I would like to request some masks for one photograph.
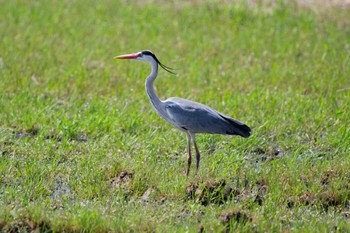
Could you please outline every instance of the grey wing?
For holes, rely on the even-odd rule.
[[[172,124],[180,129],[187,130],[194,133],[201,133],[224,134],[236,134],[247,137],[247,133],[250,135],[250,131],[249,127],[242,123],[238,121],[223,115],[211,108],[205,105],[184,99],[178,98],[171,98],[165,101],[166,107],[166,111]],[[249,132],[244,132],[240,132],[240,127],[247,127],[249,130]]]

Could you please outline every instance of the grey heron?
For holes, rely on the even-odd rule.
[[[158,65],[168,72],[174,74],[173,69],[162,64],[154,54],[150,50],[145,50],[140,52],[113,57],[116,59],[130,59],[148,62],[151,66],[151,74],[146,78],[145,87],[149,100],[157,114],[178,129],[186,133],[187,137],[187,145],[188,155],[186,175],[189,176],[191,161],[191,140],[193,142],[196,154],[196,174],[198,171],[200,160],[200,153],[196,141],[195,134],[198,133],[221,134],[228,135],[238,135],[246,138],[250,136],[251,129],[245,124],[239,121],[225,115],[205,105],[185,99],[176,97],[172,97],[163,101],[156,95],[153,84],[158,74]]]

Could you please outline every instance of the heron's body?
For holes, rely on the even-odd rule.
[[[166,110],[168,117],[167,121],[174,125],[177,128],[183,131],[188,131],[192,133],[200,133],[219,134],[240,135],[244,137],[248,137],[250,135],[247,131],[247,126],[241,122],[224,115],[209,107],[205,105],[192,101],[176,97],[172,97],[164,101]]]
[[[192,140],[194,144],[196,152],[196,158],[197,160],[196,167],[198,171],[200,158],[200,154],[196,143],[195,136],[196,133],[222,134],[235,135],[239,135],[243,137],[250,137],[250,129],[248,126],[241,122],[225,115],[203,104],[177,97],[172,97],[164,101],[160,100],[156,94],[153,85],[158,73],[158,64],[167,71],[171,73],[170,68],[162,65],[153,53],[147,50],[138,53],[119,56],[115,58],[122,59],[131,59],[142,60],[150,63],[152,68],[151,73],[146,80],[145,86],[147,94],[152,105],[156,112],[164,119],[178,129],[186,133],[188,144],[188,165],[186,173],[188,176],[191,162],[191,150],[190,145]]]

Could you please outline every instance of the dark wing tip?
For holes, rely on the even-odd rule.
[[[247,138],[251,136],[251,130],[247,125],[243,125],[241,128],[241,133],[243,133],[239,135],[243,137],[246,138]]]
[[[236,128],[234,130],[226,131],[226,134],[231,135],[237,135],[241,136],[245,138],[247,138],[251,136],[251,132],[250,128],[246,125],[242,126],[241,125],[238,129],[237,125]]]
[[[239,135],[245,138],[247,138],[251,136],[251,131],[250,127],[243,123],[239,121],[229,117],[225,116],[221,114],[219,114],[220,116],[228,122],[229,122],[231,126],[230,129],[225,132],[230,135]]]

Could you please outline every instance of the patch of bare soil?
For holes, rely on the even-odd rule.
[[[221,222],[225,227],[226,225],[226,232],[231,232],[230,225],[233,221],[244,224],[248,222],[252,222],[253,220],[253,218],[249,215],[243,211],[239,210],[227,210],[229,211],[222,212],[219,216],[219,218]]]
[[[221,205],[228,201],[233,200],[237,202],[241,202],[250,199],[257,204],[262,205],[267,188],[267,180],[262,180],[257,182],[253,185],[249,185],[249,182],[245,181],[243,185],[237,185],[235,182],[227,181],[223,179],[218,181],[207,181],[203,183],[199,182],[190,184],[185,188],[186,200],[194,200],[200,203],[205,206],[210,204],[214,204]]]
[[[132,173],[132,172],[126,170],[122,171],[121,171],[119,175],[111,180],[112,187],[113,186],[117,188],[124,186],[124,185],[129,183],[131,179],[133,174]]]
[[[10,223],[6,223],[4,222],[0,223],[0,228],[1,232],[50,232],[52,231],[50,225],[50,223],[44,220],[36,220],[32,219],[28,216],[25,216],[21,218],[14,221]]]
[[[293,208],[296,206],[305,205],[305,206],[309,205],[322,207],[326,211],[328,211],[330,207],[336,207],[342,210],[349,210],[350,206],[350,187],[345,185],[344,187],[337,189],[328,189],[328,181],[322,180],[322,184],[324,184],[324,191],[316,193],[309,191],[304,192],[299,195],[291,196],[287,201],[287,208]]]
[[[284,156],[284,152],[278,148],[277,147],[269,146],[267,149],[259,147],[251,151],[251,154],[254,156],[250,159],[255,160],[255,162],[264,161],[268,161],[273,160],[277,158],[280,158]]]
[[[32,127],[26,130],[20,130],[16,132],[14,132],[15,136],[14,136],[16,140],[23,139],[30,137],[34,137],[34,136],[38,135],[39,131],[39,128],[35,126],[32,126]]]

